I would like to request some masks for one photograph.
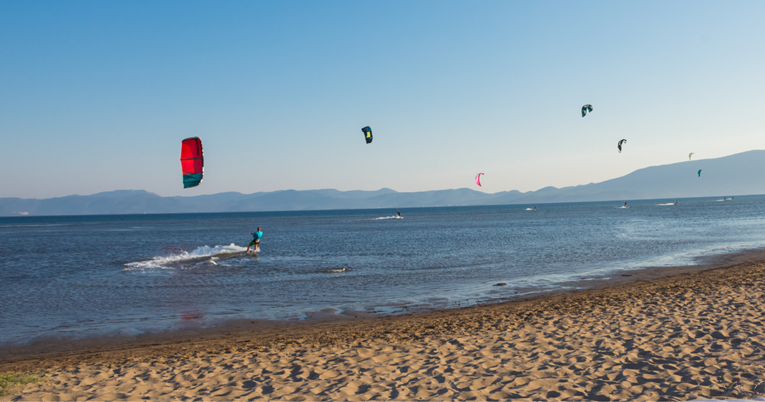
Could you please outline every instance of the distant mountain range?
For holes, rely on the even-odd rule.
[[[536,191],[522,192],[516,190],[489,194],[465,188],[448,190],[413,192],[399,192],[386,188],[375,191],[340,191],[331,189],[298,191],[288,190],[247,194],[231,192],[189,197],[164,197],[141,190],[120,190],[85,196],[76,195],[46,199],[0,198],[0,216],[69,215],[216,212],[393,208],[474,205],[532,204],[540,203],[677,198],[765,194],[765,150],[755,150],[720,158],[689,161],[640,169],[624,176],[598,183],[560,188],[546,187]],[[696,175],[701,168],[701,176]]]

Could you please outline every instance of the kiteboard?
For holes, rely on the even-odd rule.
[[[328,269],[321,272],[328,273],[342,273],[347,272],[350,270],[346,267],[342,267],[344,268],[340,268]]]

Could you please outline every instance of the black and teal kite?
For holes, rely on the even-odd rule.
[[[583,116],[584,118],[588,111],[591,112],[593,111],[593,107],[589,104],[587,104],[581,107],[583,108],[581,109],[582,113],[582,118]]]
[[[361,129],[364,134],[366,143],[368,144],[372,143],[373,137],[371,128],[368,126],[365,127]]]
[[[626,143],[628,141],[625,139],[623,139],[619,141],[617,146],[619,154],[622,150],[622,145]]]

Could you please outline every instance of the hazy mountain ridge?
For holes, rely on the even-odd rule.
[[[765,194],[765,151],[755,150],[719,158],[683,162],[640,169],[621,177],[600,182],[561,188],[549,187],[523,193],[515,190],[489,194],[466,188],[417,192],[399,192],[386,188],[375,191],[341,191],[332,189],[310,190],[285,190],[247,194],[231,192],[189,197],[182,196],[164,197],[142,190],[120,190],[84,196],[76,195],[44,199],[0,198],[0,216],[35,215],[78,215],[113,214],[273,211],[278,210],[308,210],[421,207],[471,205],[532,204],[541,203],[676,198]],[[702,169],[701,177],[696,173]]]

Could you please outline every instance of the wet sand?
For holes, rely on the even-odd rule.
[[[558,400],[686,400],[702,398],[763,396],[747,393],[765,377],[765,322],[765,255],[759,252],[720,257],[715,264],[733,264],[726,267],[692,267],[636,271],[598,284],[600,288],[540,296],[526,300],[384,318],[350,315],[314,322],[238,322],[226,327],[136,337],[45,342],[0,351],[0,371],[42,372],[44,383],[26,385],[0,400],[210,399],[361,400],[547,399]],[[741,386],[728,393],[738,380]],[[765,383],[756,390],[765,391]]]

